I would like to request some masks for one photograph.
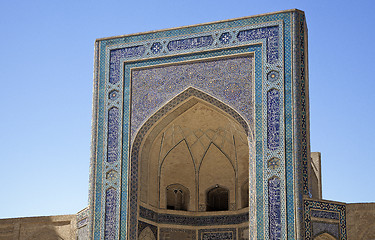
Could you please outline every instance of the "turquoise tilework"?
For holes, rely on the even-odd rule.
[[[284,161],[279,175],[286,192],[280,193],[286,217],[283,221],[282,239],[295,236],[294,222],[295,194],[294,177],[293,134],[292,120],[293,116],[292,85],[292,29],[291,12],[282,12],[277,14],[248,18],[178,29],[169,30],[104,40],[100,40],[97,45],[98,55],[96,62],[97,75],[95,76],[94,99],[95,123],[93,129],[95,149],[93,151],[91,180],[96,187],[91,187],[90,199],[93,239],[103,239],[104,221],[105,191],[110,187],[118,189],[119,197],[121,204],[118,208],[118,223],[115,227],[116,231],[115,238],[126,239],[133,239],[137,227],[130,227],[128,232],[126,227],[137,219],[128,219],[127,213],[133,209],[137,210],[137,206],[128,206],[129,201],[138,199],[136,195],[127,194],[137,190],[137,186],[128,185],[128,176],[137,173],[128,168],[130,130],[129,119],[131,114],[130,109],[130,69],[134,67],[149,66],[164,63],[177,63],[182,61],[212,57],[226,56],[232,54],[254,52],[255,68],[255,137],[256,167],[255,193],[256,213],[252,212],[256,219],[256,229],[252,229],[258,239],[268,239],[268,219],[265,211],[267,203],[267,191],[265,183],[273,173],[266,171],[266,162],[272,157],[276,156]],[[268,88],[265,84],[278,85],[283,100],[282,117],[282,127],[281,138],[284,139],[280,148],[274,151],[267,150],[264,155],[265,147],[266,117],[264,108],[265,104],[264,96]],[[121,141],[122,149],[118,149],[121,156],[121,164],[105,163],[107,144],[107,123],[108,110],[115,105],[120,107],[123,120],[121,128],[122,136]],[[278,51],[278,59],[274,62],[267,61],[267,38],[253,39],[241,42],[236,40],[239,31],[266,28],[277,25],[279,30]],[[115,170],[122,175],[118,182],[105,180],[105,174],[111,170]],[[264,83],[270,70],[280,72],[279,81]],[[180,40],[179,47],[168,51],[168,43]],[[113,54],[113,59],[117,58],[117,65],[110,64],[110,51],[118,51],[118,55]],[[117,91],[120,101],[107,99],[113,91]],[[134,47],[143,46],[137,53],[127,54],[131,50],[120,50]],[[223,33],[230,33],[231,37],[229,41],[223,41],[221,37]],[[212,36],[204,43],[198,39],[202,36]],[[184,42],[180,39],[193,39]],[[156,42],[159,50],[155,51]]]

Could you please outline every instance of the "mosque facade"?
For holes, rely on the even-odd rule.
[[[99,39],[95,42],[95,61],[89,207],[74,215],[56,217],[55,221],[66,222],[48,232],[45,236],[59,236],[53,239],[94,239],[187,240],[304,239],[375,239],[375,204],[349,204],[322,199],[321,154],[310,151],[307,28],[304,12],[295,9],[285,11],[185,27]],[[7,233],[15,239],[32,239],[42,233],[35,228],[35,235],[25,233],[29,238],[16,237],[15,231],[7,230],[2,236],[2,226],[24,229],[29,219],[0,219],[0,238]],[[33,220],[54,226],[54,220],[40,219]]]

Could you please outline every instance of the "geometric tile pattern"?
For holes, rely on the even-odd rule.
[[[300,49],[297,52],[299,56],[298,63],[299,61],[299,67],[296,69],[299,71],[299,75],[297,79],[297,84],[299,84],[299,90],[300,94],[296,96],[298,106],[297,106],[299,117],[300,130],[301,148],[302,172],[303,195],[309,195],[308,182],[308,170],[309,146],[308,131],[309,127],[307,122],[308,114],[308,103],[307,80],[306,71],[307,67],[305,61],[307,57],[305,53],[306,51],[305,47],[306,43],[305,36],[306,32],[305,31],[305,17],[303,13],[298,14],[297,25],[298,42],[297,47]]]
[[[250,212],[249,216],[250,228],[250,239],[269,239],[269,201],[268,180],[275,176],[280,180],[280,188],[281,238],[294,238],[296,234],[295,210],[301,197],[295,185],[295,161],[299,161],[303,151],[308,151],[306,138],[304,143],[299,142],[306,132],[294,130],[294,94],[302,99],[305,89],[300,80],[305,67],[293,58],[305,49],[292,49],[292,43],[300,41],[300,34],[294,26],[297,18],[303,15],[298,11],[292,10],[283,12],[195,26],[99,40],[96,44],[96,54],[94,80],[94,95],[90,189],[90,226],[93,239],[133,239],[137,238],[138,182],[138,156],[134,155],[139,147],[142,138],[155,121],[166,113],[189,93],[197,94],[202,99],[219,107],[230,114],[243,126],[249,137],[254,140],[254,146],[249,145],[252,151],[250,167]],[[214,63],[224,70],[220,74],[213,71],[212,79],[201,79],[206,74],[198,74],[202,65],[206,64],[207,68]],[[273,158],[280,159],[280,168],[267,168],[268,160]],[[141,83],[147,83],[147,93],[133,94],[138,91],[142,92]],[[273,100],[268,101],[267,93],[277,91],[277,95],[270,96]],[[176,70],[179,75],[168,80],[162,76],[172,76]],[[293,84],[296,79],[301,83],[297,90]],[[266,126],[271,126],[275,129],[270,133]],[[146,80],[152,74],[158,78]],[[267,113],[267,102],[272,103]],[[272,138],[268,146],[268,133]],[[238,70],[231,73],[232,66]],[[215,86],[222,85],[219,92]],[[166,84],[173,80],[177,84]],[[302,103],[297,112],[303,110]],[[168,75],[162,71],[171,71]]]
[[[278,169],[276,168],[280,167],[280,159],[276,158],[271,158],[273,159],[268,160],[268,165],[267,163],[268,168],[272,169],[273,170]]]

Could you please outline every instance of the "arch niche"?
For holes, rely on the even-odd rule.
[[[335,240],[337,239],[328,233],[322,233],[320,234],[313,239],[315,240]]]
[[[245,198],[247,202],[249,197],[241,196],[248,191],[243,191],[243,184],[249,177],[249,145],[251,141],[251,133],[245,120],[233,109],[216,99],[194,88],[189,88],[180,94],[168,103],[150,118],[139,131],[133,144],[132,159],[138,158],[139,169],[138,174],[138,203],[147,208],[157,210],[167,211],[173,214],[179,211],[192,212],[207,212],[207,192],[215,186],[224,186],[228,191],[228,206],[227,211],[236,211],[249,205],[242,202]],[[172,197],[179,200],[183,206],[173,209],[167,205],[176,200],[170,199]],[[178,186],[173,191],[179,195],[173,196],[171,186]]]

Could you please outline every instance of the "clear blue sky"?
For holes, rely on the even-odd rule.
[[[89,169],[94,41],[99,38],[215,21],[295,8],[305,11],[309,30],[310,109],[311,115],[311,150],[322,152],[323,182],[323,198],[346,202],[375,202],[375,194],[372,175],[375,168],[375,156],[372,151],[375,147],[374,109],[375,87],[374,66],[375,48],[369,45],[374,42],[375,1],[369,1],[275,0],[262,1],[240,0],[211,0],[105,1],[34,1],[0,0],[0,107],[1,111],[0,126],[0,218],[47,215],[73,214],[87,206]]]

